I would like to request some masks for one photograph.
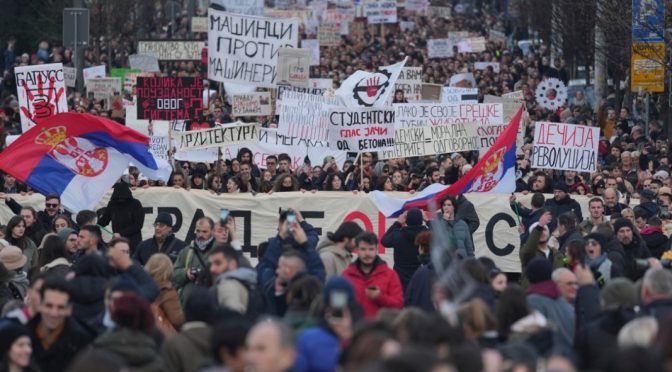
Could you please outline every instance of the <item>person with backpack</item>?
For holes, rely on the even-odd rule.
[[[241,267],[238,252],[228,244],[215,246],[208,256],[209,269],[214,281],[213,288],[220,306],[239,312],[254,321],[256,317],[264,312],[263,298],[260,291],[257,290],[257,274],[255,270],[247,267]]]

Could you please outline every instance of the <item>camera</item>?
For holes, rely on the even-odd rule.
[[[203,268],[190,268],[189,271],[194,278],[198,278],[203,271]]]

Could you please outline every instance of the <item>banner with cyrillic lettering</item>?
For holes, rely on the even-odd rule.
[[[48,64],[25,66],[18,66],[14,68],[17,93],[19,101],[22,132],[24,133],[35,125],[36,121],[41,120],[56,114],[68,111],[67,98],[63,66],[60,62],[53,64]]]
[[[283,90],[277,103],[277,114],[280,116],[278,126],[278,133],[285,136],[322,141],[327,141],[328,137],[329,121],[329,110],[339,106],[339,101],[335,98],[331,98],[288,90]]]
[[[459,103],[478,103],[478,88],[471,88],[449,87],[443,87],[442,89],[441,102],[446,103],[454,104]]]
[[[164,41],[138,41],[138,54],[148,54],[156,56],[159,60],[168,61],[175,61],[200,60],[202,50],[205,46],[205,41],[168,40]]]
[[[234,116],[263,116],[270,115],[272,110],[271,103],[271,96],[270,92],[255,92],[253,93],[237,94],[233,96],[232,112]]]
[[[330,144],[340,150],[352,152],[371,152],[389,150],[394,149],[394,127],[395,123],[394,116],[394,109],[390,108],[361,108],[357,109],[335,108],[330,111],[329,116],[329,136]]]
[[[138,106],[137,115],[137,119],[143,120],[179,120],[198,119],[203,110],[202,82],[200,78],[190,77],[137,77],[136,88],[136,93]]]
[[[277,19],[228,13],[210,9],[209,13],[208,52],[208,78],[220,82],[231,81],[265,87],[272,87],[276,85],[278,51],[280,47],[298,48],[299,25],[297,19]]]
[[[259,132],[261,127],[261,123],[238,123],[224,125],[209,129],[190,131],[180,133],[176,135],[176,141],[178,150],[184,150],[201,149],[215,147],[221,147],[230,145],[255,143],[259,142]]]
[[[416,102],[422,100],[422,81],[423,67],[403,67],[401,72],[395,84],[395,95],[397,90],[400,89],[404,92],[405,99],[409,102]]]
[[[447,39],[430,39],[427,41],[428,57],[431,58],[452,58],[454,55],[453,44],[452,40],[445,38]]]
[[[395,104],[395,114],[396,128],[408,128],[428,126],[433,126],[456,123],[469,123],[473,122],[482,125],[504,124],[502,104],[498,103],[490,104],[473,104],[469,103],[449,104],[417,103],[407,104]]]
[[[564,170],[572,170],[580,172],[596,172],[597,154],[599,143],[599,127],[591,127],[571,124],[547,122],[535,122],[535,128],[533,146],[531,157],[531,167],[538,168]]]
[[[481,127],[476,123],[453,123],[427,127],[398,128],[395,130],[394,143],[394,149],[391,151],[380,151],[378,156],[382,159],[413,157],[446,153],[477,150],[480,144],[480,140],[478,132]]]

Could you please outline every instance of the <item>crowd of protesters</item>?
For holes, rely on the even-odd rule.
[[[489,40],[485,53],[457,53],[454,58],[428,59],[426,43],[439,30],[468,31],[487,36],[491,30],[512,33],[500,10],[486,3],[477,13],[443,19],[401,14],[402,19],[415,21],[416,31],[345,37],[340,47],[321,48],[320,66],[312,67],[311,78],[332,78],[335,87],[356,70],[370,70],[410,56],[407,66],[423,66],[425,83],[446,83],[456,73],[472,71],[480,98],[522,90],[530,120],[526,122],[526,144],[517,160],[517,191],[532,196],[525,205],[511,195],[511,207],[520,217],[520,278],[501,271],[491,259],[476,258],[473,235],[480,223],[475,207],[464,196],[444,198],[434,218],[414,208],[404,213],[380,237],[349,221],[321,237],[298,209],[282,210],[267,242],[260,245],[256,267],[243,252],[233,218],[200,217],[193,227],[194,240],[186,243],[174,235],[172,215],[160,212],[153,221],[154,235],[143,237],[144,211],[132,190],[145,187],[170,187],[228,193],[419,191],[434,183],[453,184],[476,163],[478,154],[467,152],[417,158],[380,160],[375,153],[363,153],[340,164],[329,155],[319,164],[305,163],[294,170],[288,154],[271,155],[256,165],[250,150],[241,148],[236,157],[212,164],[176,162],[170,180],[149,180],[132,166],[116,184],[109,204],[98,211],[81,211],[74,215],[63,209],[58,195],[46,195],[44,211],[21,205],[15,194],[33,192],[10,175],[2,175],[0,197],[15,216],[2,224],[0,245],[0,370],[17,371],[103,370],[182,371],[365,371],[517,371],[554,370],[662,371],[671,369],[672,279],[670,246],[672,189],[668,140],[657,120],[645,122],[625,106],[618,111],[613,90],[602,102],[591,102],[579,89],[560,110],[548,111],[535,103],[534,88],[545,78],[556,77],[567,83],[569,74],[561,57],[553,59],[544,44],[525,50],[505,40]],[[600,126],[599,170],[593,173],[531,169],[529,159],[535,120]],[[0,121],[5,134],[18,134],[20,119],[12,66],[55,62],[72,63],[72,51],[42,42],[35,53],[17,54],[17,46],[11,39],[4,53],[4,73],[0,87]],[[111,66],[123,67],[135,40],[127,35],[111,40],[111,54],[86,51],[87,65],[105,63],[111,57]],[[235,120],[225,93],[211,97],[206,118],[224,124]],[[148,25],[155,38],[185,39],[187,18],[178,16],[176,33],[159,18]],[[105,116],[112,114],[104,105],[73,92],[69,96],[70,109]],[[161,64],[168,75],[197,76],[202,72],[199,63]],[[472,70],[476,61],[500,62],[500,72]],[[110,225],[115,237],[103,243],[100,226]],[[379,253],[379,244],[393,252],[393,262],[386,263]],[[572,195],[588,195],[586,206],[577,202]],[[275,125],[275,117],[259,118],[267,126]]]

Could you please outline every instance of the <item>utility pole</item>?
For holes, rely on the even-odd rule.
[[[606,44],[606,37],[604,29],[602,16],[605,8],[604,0],[597,0],[595,30],[595,47],[594,70],[595,79],[594,84],[594,96],[596,106],[599,105],[600,101],[607,96],[607,73]]]

